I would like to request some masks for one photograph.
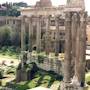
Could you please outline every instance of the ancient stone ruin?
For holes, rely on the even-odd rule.
[[[65,20],[66,35],[65,44],[66,48],[65,46],[65,54],[64,69],[64,78],[63,82],[64,81],[61,86],[61,90],[85,90],[85,66],[86,62],[85,58],[86,48],[86,23],[87,13],[83,10],[85,10],[84,6],[85,7],[83,3],[85,1],[81,0],[77,1],[78,0],[68,0],[68,4],[65,12],[66,13]],[[73,71],[73,76],[72,74]]]
[[[86,32],[87,18],[87,14],[85,11],[84,0],[67,0],[67,4],[64,11],[63,10],[63,15],[41,15],[35,16],[37,15],[33,15],[29,17],[27,17],[25,16],[16,18],[6,17],[1,20],[2,21],[4,20],[5,22],[0,24],[8,24],[12,26],[16,26],[15,25],[20,28],[21,36],[21,63],[17,71],[17,78],[16,76],[17,81],[21,81],[28,80],[27,75],[28,77],[28,73],[26,73],[24,69],[24,65],[27,63],[35,62],[37,65],[37,66],[45,70],[51,70],[57,73],[58,74],[63,74],[64,76],[63,82],[61,83],[60,90],[84,90],[85,88],[85,68],[86,62],[85,58],[86,50]],[[37,62],[38,60],[36,55],[36,57],[32,56],[32,51],[35,50],[39,53],[44,51],[46,54],[46,55],[43,59],[43,63],[41,64]],[[64,53],[65,59],[62,61],[58,58],[59,54],[60,53]],[[55,53],[55,60],[50,60],[52,59],[48,57],[51,52]],[[28,43],[26,43],[26,34],[27,32],[28,39]],[[41,3],[45,1],[46,0],[43,0]],[[18,24],[19,21],[19,26],[17,26]],[[8,20],[10,21],[12,22],[8,22]],[[47,0],[48,3],[49,0]],[[50,5],[52,4],[50,3],[49,3]],[[39,3],[40,5],[40,2]],[[38,3],[37,4],[38,6]],[[18,23],[15,23],[16,22]]]

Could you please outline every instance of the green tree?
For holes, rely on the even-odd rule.
[[[21,7],[16,5],[15,5],[11,3],[6,3],[8,2],[4,3],[1,5],[7,8],[6,10],[2,10],[0,13],[0,16],[16,16],[16,17],[20,15],[20,11],[17,10]]]
[[[2,27],[0,29],[0,45],[3,46],[7,45],[11,45],[10,37],[11,29],[10,27],[6,26]]]
[[[10,34],[10,38],[12,46],[18,46],[16,47],[20,46],[20,32],[16,31],[17,30],[12,30],[12,32]]]

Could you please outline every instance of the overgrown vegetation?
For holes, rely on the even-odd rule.
[[[7,46],[17,46],[15,47],[20,46],[20,35],[19,30],[17,33],[17,31],[12,29],[10,26],[4,26],[0,27],[0,47]]]
[[[90,73],[89,71],[86,75],[86,82],[89,86],[90,84]]]
[[[6,47],[8,46],[5,46],[1,48],[0,51],[0,57],[3,57],[1,56],[5,57],[9,57],[13,59],[18,59],[19,58],[20,48],[19,48],[12,46]]]
[[[29,78],[31,79],[31,80],[18,83],[15,83],[15,80],[13,83],[7,84],[8,86],[17,90],[24,90],[34,88],[40,86],[49,87],[47,88],[51,87],[52,84],[56,81],[56,82],[60,82],[63,78],[63,77],[58,75],[55,73],[51,71],[47,71],[49,72],[43,70],[39,68],[33,63],[32,63],[28,65],[25,65],[26,70],[28,71],[29,70],[32,75],[31,74]]]
[[[20,11],[18,9],[21,7],[27,7],[27,4],[23,2],[15,3],[9,3],[5,2],[7,3],[0,4],[1,8],[3,7],[5,8],[0,11],[0,16],[16,16],[16,17],[20,15]]]
[[[6,55],[18,57],[18,56],[20,52],[20,33],[15,30],[14,31],[11,27],[7,26],[2,26],[4,27],[0,27],[0,55]]]
[[[40,55],[38,55],[38,63],[43,63],[44,61],[44,56]]]

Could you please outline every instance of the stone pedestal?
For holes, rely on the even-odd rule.
[[[60,88],[60,90],[87,90],[87,87],[86,86],[82,87],[75,85],[69,82],[65,83],[67,82],[62,82]]]
[[[27,72],[25,70],[19,69],[21,70],[17,70],[16,78],[16,82],[25,81],[27,81]]]

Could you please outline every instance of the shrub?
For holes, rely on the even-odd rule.
[[[10,68],[9,66],[6,72],[6,74],[14,74],[14,76],[16,72],[16,68],[15,68],[11,66]]]
[[[38,63],[43,63],[44,59],[44,56],[40,55],[38,55]]]
[[[20,45],[20,32],[16,30],[13,30],[13,28],[9,26],[4,26],[0,27],[0,46],[2,47],[3,46],[7,46],[5,45],[10,46],[14,46],[19,47]]]
[[[2,27],[0,29],[0,45],[3,46],[7,45],[11,45],[10,38],[10,32],[12,31],[10,27],[6,26]]]
[[[1,50],[2,52],[6,52],[8,47],[6,46],[2,47]]]
[[[90,72],[86,74],[86,82],[89,86],[90,85]]]

